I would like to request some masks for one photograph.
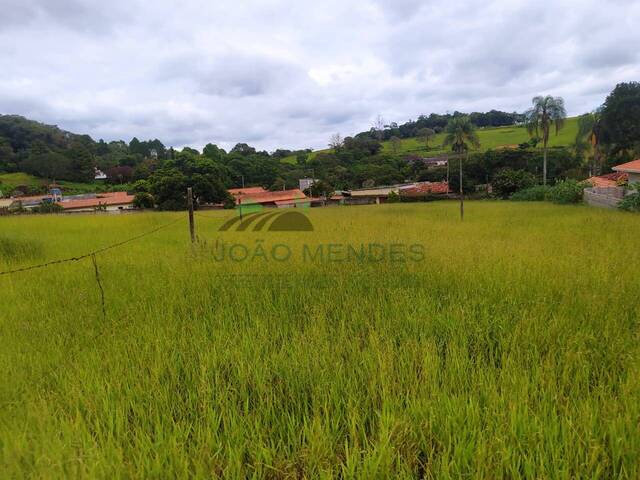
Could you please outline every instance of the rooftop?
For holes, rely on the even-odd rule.
[[[612,169],[617,172],[634,173],[640,173],[640,158],[635,160],[619,165],[613,167]]]
[[[262,187],[241,187],[243,188],[238,188],[228,189],[228,191],[231,195],[235,196],[253,194],[268,192]]]
[[[90,198],[69,200],[65,200],[58,202],[65,210],[85,208],[92,208],[104,205],[106,206],[131,204],[136,196],[127,194],[127,192],[121,191],[119,192],[110,192],[98,194],[95,198]]]
[[[241,195],[238,199],[244,204],[266,203],[288,201],[299,199],[307,199],[306,195],[299,189],[291,189],[293,190],[273,191],[274,192],[266,191],[259,192],[251,195]]]

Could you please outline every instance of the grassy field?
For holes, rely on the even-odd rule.
[[[0,190],[4,193],[8,193],[18,186],[26,185],[31,187],[42,188],[47,187],[50,183],[49,179],[40,178],[23,172],[16,172],[12,173],[0,173]],[[125,189],[130,186],[127,184],[121,187],[117,186],[110,186],[101,182],[89,183],[75,182],[58,180],[54,183],[62,187],[64,193],[69,194],[74,194],[89,193],[99,191],[104,191],[108,188],[116,189],[121,188]]]
[[[525,126],[503,127],[478,129],[478,134],[481,144],[479,151],[486,151],[504,146],[517,145],[531,139]],[[415,138],[402,139],[402,143],[397,155],[404,156],[409,154],[429,157],[433,157],[450,152],[450,148],[443,148],[442,145],[445,135],[438,133],[431,142],[429,149]],[[563,129],[556,135],[552,131],[549,146],[569,146],[573,144],[578,128],[578,121],[577,117],[568,118]],[[383,142],[383,153],[394,153],[390,142]],[[296,156],[289,156],[282,159],[283,162],[296,164]],[[331,151],[329,150],[320,150],[310,154],[309,159],[313,158],[318,153]]]
[[[0,217],[0,271],[84,253],[180,219],[179,223],[96,257],[107,306],[105,319],[91,259],[0,277],[0,470],[2,478],[182,478],[186,476],[238,478],[638,478],[640,474],[640,283],[638,279],[640,221],[632,214],[573,206],[468,201],[464,224],[459,221],[456,202],[437,203],[315,209],[308,212],[315,232],[217,231],[229,212],[202,212],[196,219],[200,244],[191,249],[184,213],[156,213],[112,216],[40,216]],[[341,256],[305,261],[304,247],[371,244],[424,245],[424,258],[402,261],[390,254],[381,261],[341,260]],[[222,244],[248,247],[286,245],[293,252],[289,260],[215,260]]]

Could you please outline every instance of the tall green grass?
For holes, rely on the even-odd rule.
[[[544,204],[469,202],[464,223],[459,222],[456,203],[439,203],[308,210],[315,232],[216,232],[229,212],[202,212],[212,218],[196,217],[200,245],[190,248],[186,221],[97,257],[106,300],[107,320],[103,319],[91,260],[0,278],[0,470],[2,478],[172,478],[190,476],[204,478],[638,478],[640,471],[639,257],[637,216],[618,212]],[[10,239],[0,271],[82,253],[158,227],[184,214],[0,217],[0,238]],[[215,262],[215,241],[251,245],[287,244],[297,253],[304,244],[424,243],[426,260],[420,263],[307,263],[294,254],[290,262]]]

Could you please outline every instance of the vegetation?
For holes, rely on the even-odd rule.
[[[633,265],[639,265],[637,218],[616,211],[509,202],[468,202],[466,222],[458,221],[455,202],[310,210],[314,233],[217,232],[230,212],[219,211],[196,217],[198,237],[207,242],[191,250],[185,221],[96,257],[106,302],[105,319],[91,259],[0,278],[0,470],[5,478],[215,478],[638,478],[640,474],[640,345],[637,341],[640,287]],[[0,271],[73,256],[153,229],[186,215],[173,213],[145,213],[137,215],[64,217],[0,217]],[[229,244],[285,243],[298,253],[303,245],[420,243],[426,246],[423,263],[302,262],[295,254],[289,262],[215,262],[212,249],[217,238]]]
[[[547,185],[547,161],[550,131],[554,127],[556,135],[563,128],[566,117],[566,113],[562,97],[542,96],[537,96],[532,99],[533,106],[526,114],[527,127],[530,134],[534,135],[536,140],[541,140],[543,145],[543,185]]]
[[[510,199],[516,201],[544,201],[547,197],[550,187],[543,185],[536,185],[531,187],[522,189],[515,192],[510,196]]]
[[[634,191],[631,193],[626,195],[618,205],[618,207],[622,210],[634,212],[640,212],[640,183],[637,183],[630,186]]]
[[[510,197],[515,193],[522,190],[533,188],[536,184],[536,179],[534,175],[524,170],[515,170],[506,168],[497,173],[492,184],[493,192],[499,197],[505,199]]]
[[[581,203],[583,198],[583,192],[585,187],[584,183],[571,179],[563,181],[557,183],[549,189],[546,198],[552,202],[560,204]]]
[[[468,153],[471,148],[478,148],[480,144],[475,125],[471,123],[469,117],[455,117],[449,121],[445,129],[445,138],[443,144],[445,146],[450,146],[452,151],[459,157],[458,161],[459,165],[459,182],[460,204],[460,210],[461,220],[464,216],[464,200],[463,177],[463,161],[462,156],[465,155],[468,161]]]

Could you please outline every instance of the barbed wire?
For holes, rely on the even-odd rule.
[[[178,219],[151,230],[125,240],[109,245],[100,248],[82,255],[65,258],[30,266],[4,271],[0,271],[0,276],[1,276],[24,272],[70,262],[76,262],[96,255],[104,252],[124,245],[162,230],[183,220],[183,218],[178,218]]]

